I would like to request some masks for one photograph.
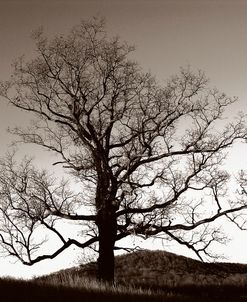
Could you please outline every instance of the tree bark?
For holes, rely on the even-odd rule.
[[[97,216],[97,223],[99,234],[99,246],[98,269],[98,277],[100,281],[111,283],[114,283],[114,247],[116,238],[117,226],[115,212],[112,208],[106,207],[99,210]]]

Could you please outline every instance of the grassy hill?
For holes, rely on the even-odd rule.
[[[189,285],[238,285],[247,286],[247,265],[235,263],[205,263],[186,257],[163,251],[153,251],[143,250],[119,256],[115,258],[115,278],[117,283],[129,285],[129,284],[154,288],[159,288]],[[71,269],[63,270],[53,274],[39,278],[41,280],[61,279],[68,275],[73,278],[85,278],[96,279],[96,263],[92,262]]]
[[[199,261],[162,251],[149,251],[145,250],[119,256],[116,257],[116,286],[112,287],[103,284],[99,284],[96,280],[96,263],[90,263],[45,276],[37,278],[31,281],[25,281],[9,279],[4,279],[0,280],[0,285],[1,301],[20,301],[18,302],[41,301],[74,301],[78,300],[85,301],[116,301],[120,302],[127,301],[143,302],[160,301],[174,302],[179,301],[247,301],[247,265],[227,263],[202,263]]]
[[[116,257],[115,264],[115,275],[116,283],[122,286],[128,286],[164,292],[169,294],[173,293],[181,295],[193,295],[205,297],[209,295],[223,296],[225,297],[230,295],[247,296],[247,265],[234,263],[203,263],[193,259],[162,251],[151,251],[145,250],[123,255]],[[63,270],[53,274],[37,279],[50,283],[54,282],[55,284],[64,283],[76,283],[80,284],[81,280],[96,280],[96,263],[89,263],[71,269]]]
[[[193,259],[162,251],[140,251],[140,252],[129,254],[131,255],[117,257],[116,262],[116,279],[123,283],[125,279],[136,284],[140,284],[161,288],[165,286],[172,287],[176,286],[193,285],[202,286],[207,285],[240,285],[247,286],[247,265],[230,263],[203,263]]]

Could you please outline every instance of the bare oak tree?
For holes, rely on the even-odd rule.
[[[52,259],[72,245],[83,248],[92,246],[98,250],[98,270],[100,279],[111,282],[114,278],[114,250],[118,241],[131,235],[138,235],[147,238],[151,236],[174,240],[190,248],[202,259],[203,254],[210,255],[209,245],[215,241],[224,241],[219,229],[212,223],[220,217],[228,218],[246,208],[246,203],[230,202],[225,198],[229,176],[223,166],[228,148],[238,139],[245,139],[247,131],[241,116],[226,124],[223,117],[226,108],[236,101],[208,86],[208,80],[202,72],[192,72],[189,68],[181,70],[179,74],[171,78],[163,88],[150,73],[144,73],[136,62],[129,59],[133,48],[115,38],[107,38],[103,21],[95,20],[84,22],[73,28],[67,36],[58,36],[50,40],[45,37],[40,29],[33,34],[36,46],[36,57],[27,62],[22,58],[16,61],[12,78],[7,82],[1,84],[1,94],[14,106],[34,115],[36,119],[28,129],[18,127],[12,130],[22,142],[35,144],[57,154],[60,158],[53,165],[61,164],[73,179],[79,180],[81,191],[75,193],[66,181],[59,182],[47,172],[36,169],[28,158],[20,164],[16,163],[12,153],[1,160],[0,195],[1,226],[0,231],[1,245],[8,254],[16,257],[25,264],[31,265],[45,259]],[[37,231],[47,229],[60,241],[57,250],[41,255],[43,241],[38,240]],[[81,238],[66,238],[58,225],[67,220],[81,224]]]

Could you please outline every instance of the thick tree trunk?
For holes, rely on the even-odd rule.
[[[112,283],[114,282],[114,248],[116,236],[117,229],[117,225],[115,216],[115,212],[111,209],[107,208],[102,208],[104,209],[99,210],[97,217],[97,222],[99,234],[99,246],[98,269],[98,277],[100,281]]]

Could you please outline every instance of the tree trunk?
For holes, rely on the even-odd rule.
[[[102,208],[104,209],[99,210],[97,216],[97,222],[99,234],[99,246],[98,269],[98,276],[99,280],[104,282],[113,283],[114,281],[114,248],[117,230],[117,225],[115,215],[115,210],[107,208]]]

